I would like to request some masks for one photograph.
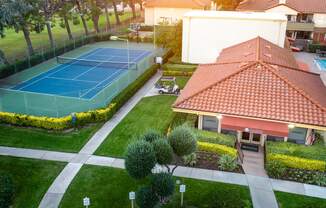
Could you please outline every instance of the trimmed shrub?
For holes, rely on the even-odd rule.
[[[150,143],[143,140],[139,140],[129,145],[128,145],[126,154],[125,165],[126,169],[130,176],[136,179],[142,179],[151,174],[151,171],[154,167],[156,163],[156,159],[154,150],[151,144]]]
[[[271,161],[266,164],[266,169],[268,173],[268,175],[274,178],[280,178],[284,176],[286,172],[286,168],[285,165],[284,165],[278,161]]]
[[[152,208],[154,207],[158,204],[159,200],[157,196],[153,190],[149,187],[141,187],[136,193],[136,203],[139,207],[140,208]]]
[[[0,208],[8,208],[12,205],[14,194],[14,188],[12,178],[7,175],[3,173],[0,173]]]
[[[225,155],[223,154],[229,155],[234,158],[238,157],[237,156],[237,150],[233,148],[223,145],[211,143],[197,141],[198,146],[198,150],[206,152],[209,152],[214,153],[220,155]]]
[[[192,154],[184,156],[182,157],[184,158],[182,158],[185,165],[195,166],[197,162],[197,157],[196,153],[192,153]]]
[[[298,157],[289,156],[280,154],[269,153],[268,155],[267,153],[267,158],[268,162],[273,161],[277,161],[289,168],[301,169],[308,170],[312,170],[325,172],[326,170],[326,161],[315,160],[302,158]]]
[[[172,148],[167,141],[168,140],[162,139],[157,139],[152,143],[156,157],[157,163],[161,165],[167,165],[171,163],[173,159],[173,150]]]
[[[173,71],[190,72],[194,72],[198,66],[198,65],[181,64],[164,64],[163,66],[163,70],[166,71]]]
[[[225,154],[226,155],[222,155],[219,159],[218,164],[221,169],[227,171],[233,171],[237,168],[237,164],[234,157],[233,157],[229,155]]]
[[[197,138],[198,141],[211,143],[225,145],[229,147],[233,147],[235,146],[236,138],[235,136],[228,135],[220,133],[208,131],[200,130],[196,130]]]
[[[317,173],[313,176],[312,183],[317,185],[320,186],[326,186],[326,174],[324,173]]]
[[[146,141],[151,143],[161,138],[162,136],[160,132],[159,132],[155,130],[151,129],[149,130],[140,138]]]
[[[319,50],[326,51],[326,45],[316,44],[308,44],[308,51],[312,53],[316,53],[316,50]]]
[[[168,139],[171,146],[172,147],[175,154],[180,157],[191,154],[191,153],[195,152],[197,148],[196,137],[191,128],[185,125],[184,125],[177,127],[168,135]]]
[[[163,71],[163,76],[192,76],[193,74],[193,72],[177,71]]]
[[[151,182],[152,190],[161,198],[165,198],[170,196],[173,195],[173,194],[175,190],[175,182],[172,175],[168,173],[156,173],[158,174],[153,174],[151,178]]]

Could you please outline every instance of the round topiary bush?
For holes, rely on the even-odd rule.
[[[152,208],[156,206],[158,204],[159,200],[157,196],[153,190],[149,187],[141,187],[136,193],[136,204],[137,204],[139,208]]]
[[[162,136],[158,131],[151,129],[147,131],[142,137],[142,139],[146,141],[151,143],[154,142],[154,141],[159,139],[163,137]]]
[[[167,140],[163,139],[160,139],[156,140],[152,143],[156,157],[157,163],[161,165],[166,165],[171,163],[173,159],[173,150],[171,146],[169,144]]]
[[[5,174],[1,173],[0,174],[0,208],[8,208],[12,205],[14,193],[14,188],[12,178]]]
[[[175,188],[175,182],[173,179],[172,175],[168,173],[156,173],[158,174],[153,174],[151,178],[151,185],[153,190],[159,197],[164,198],[165,198],[174,194]]]
[[[193,131],[190,127],[183,125],[176,128],[172,131],[168,137],[169,142],[175,154],[180,157],[187,155],[189,155],[194,152],[196,151],[197,145],[196,137]]]
[[[156,159],[154,150],[151,144],[150,143],[143,140],[139,140],[134,143],[128,145],[126,154],[125,165],[126,169],[130,176],[136,179],[140,179],[144,178],[150,174],[151,174],[151,170],[152,170],[156,163]]]

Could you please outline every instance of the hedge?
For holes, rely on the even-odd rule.
[[[192,72],[196,70],[198,66],[198,65],[181,64],[164,64],[163,66],[163,70],[168,71],[177,71]]]
[[[210,143],[206,142],[202,142],[198,141],[197,144],[198,151],[199,150],[201,151],[215,153],[219,155],[225,155],[223,154],[229,155],[235,158],[236,156],[237,158],[237,150],[233,148],[223,145]]]
[[[74,49],[83,45],[95,42],[106,41],[110,40],[111,34],[94,34],[96,35],[91,35],[86,37],[83,39],[77,40],[74,42],[72,41],[68,43],[64,46],[57,47],[53,49],[46,51],[43,55],[37,54],[30,56],[30,57],[23,60],[19,60],[14,63],[9,65],[5,65],[0,67],[0,79],[5,78],[16,73],[24,70],[50,59],[63,54]]]
[[[308,44],[308,51],[312,53],[316,53],[316,49],[317,51],[318,49],[322,51],[326,51],[326,45],[316,44]]]
[[[126,88],[115,97],[109,105],[105,108],[96,109],[85,112],[76,113],[77,120],[75,125],[82,126],[88,123],[92,123],[96,122],[109,120],[117,110],[137,92],[157,71],[158,65],[153,65],[143,74]],[[59,118],[33,116],[6,112],[0,112],[0,123],[4,123],[9,124],[20,126],[27,126],[41,128],[51,130],[62,130],[73,127],[72,119],[71,115]]]
[[[163,71],[163,75],[166,76],[192,76],[193,72],[177,71]]]
[[[271,154],[267,154],[267,161],[275,161],[280,163],[284,165],[289,168],[301,169],[306,170],[320,171],[325,172],[326,170],[326,161],[317,160],[307,159],[298,157],[288,156],[288,155],[269,153]]]
[[[210,143],[224,145],[232,148],[235,146],[236,138],[235,136],[228,135],[215,132],[206,131],[202,130],[196,130],[197,138],[198,141]]]

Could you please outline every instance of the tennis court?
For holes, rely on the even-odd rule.
[[[13,90],[61,96],[71,97],[83,99],[93,99],[96,95],[129,70],[137,70],[137,63],[152,54],[152,51],[131,49],[105,48],[97,48],[75,58],[65,57],[58,57],[58,61],[59,65],[26,81],[18,84],[11,88]]]

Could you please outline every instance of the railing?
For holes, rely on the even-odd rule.
[[[295,22],[289,21],[287,25],[287,30],[302,31],[306,31],[310,32],[314,31],[314,23],[312,22]]]
[[[244,155],[241,148],[241,144],[237,141],[239,140],[236,140],[235,147],[237,149],[238,159],[242,165],[243,161]]]

